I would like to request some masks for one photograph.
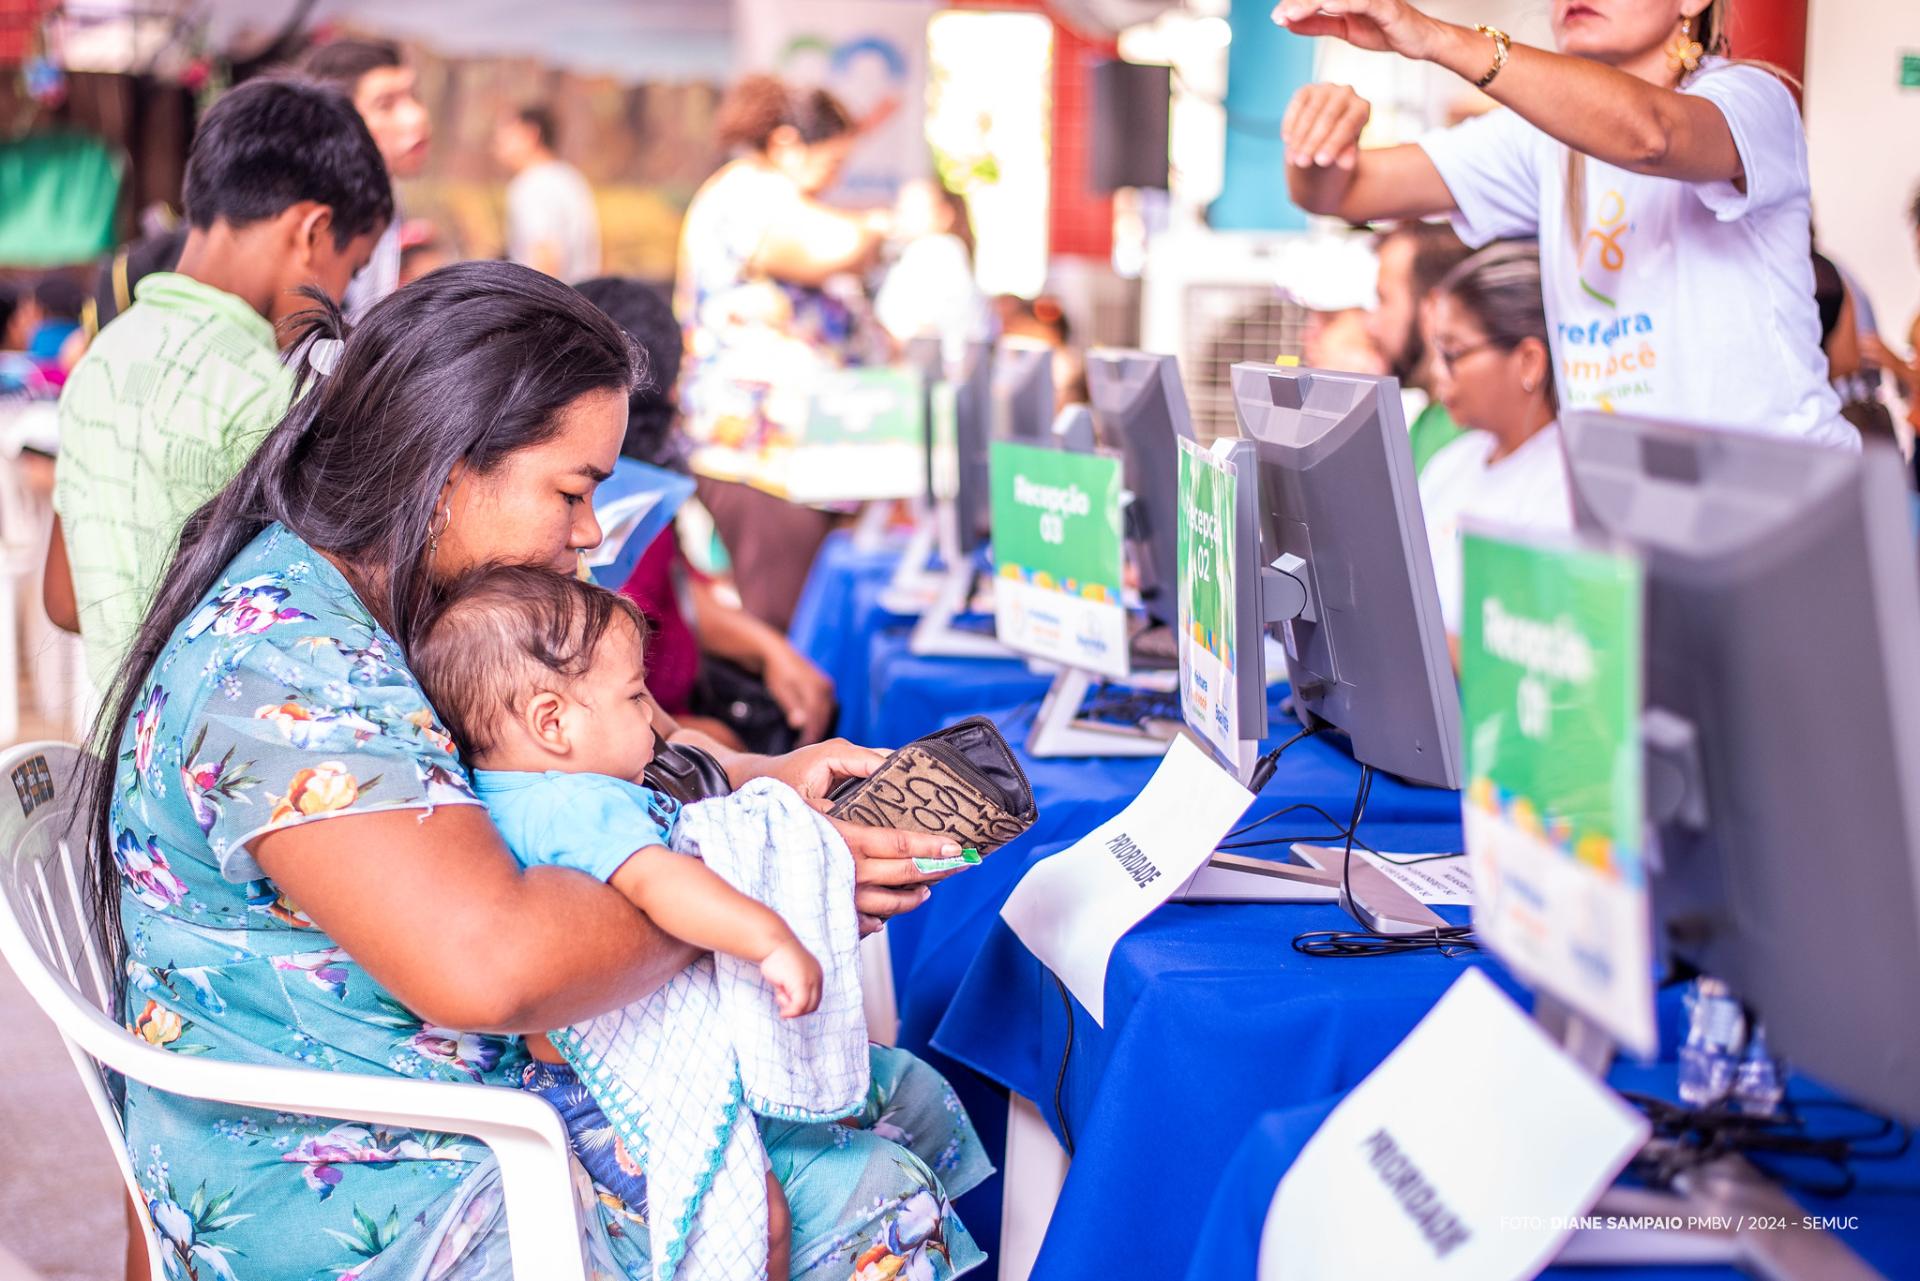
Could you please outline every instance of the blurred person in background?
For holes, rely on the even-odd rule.
[[[1568,407],[1607,409],[1793,435],[1843,447],[1859,445],[1825,373],[1809,255],[1810,192],[1805,135],[1792,93],[1776,74],[1726,58],[1728,0],[1554,0],[1552,22],[1558,54],[1512,42],[1503,33],[1439,22],[1403,0],[1281,0],[1274,19],[1296,34],[1331,37],[1443,66],[1479,85],[1505,108],[1404,146],[1360,148],[1370,104],[1345,85],[1310,85],[1296,93],[1283,122],[1288,185],[1296,204],[1350,221],[1451,215],[1464,241],[1478,246],[1496,238],[1539,237],[1557,381]]]
[[[1419,479],[1421,501],[1446,631],[1451,639],[1459,635],[1462,588],[1461,526],[1469,518],[1525,529],[1557,531],[1572,529],[1571,501],[1557,417],[1558,409],[1537,248],[1529,241],[1491,245],[1457,266],[1435,287],[1427,318],[1435,394],[1464,432],[1436,452]]]
[[[506,195],[506,238],[508,258],[572,285],[600,272],[602,250],[600,228],[592,189],[579,170],[556,156],[557,129],[552,113],[544,106],[525,106],[503,118],[495,128],[492,153],[512,175]]]
[[[63,360],[77,334],[83,339],[82,318],[87,302],[87,292],[78,282],[66,275],[50,274],[39,279],[23,297],[17,310],[15,324],[22,340],[20,350],[49,374],[61,379],[70,362]]]
[[[895,205],[893,239],[900,248],[874,300],[874,317],[899,347],[923,335],[939,337],[946,359],[958,362],[968,342],[986,341],[992,334],[993,321],[987,300],[974,276],[974,241],[966,199],[934,178],[905,183]]]
[[[432,223],[424,219],[411,219],[403,226],[400,239],[399,284],[404,285],[458,259],[451,245]]]
[[[1920,312],[1916,314],[1905,336],[1908,355],[1904,356],[1894,350],[1878,335],[1863,339],[1863,348],[1869,358],[1890,374],[1907,402],[1907,421],[1920,438]],[[1908,214],[1915,241],[1916,255],[1920,255],[1920,189],[1916,189]],[[1916,470],[1920,470],[1920,443],[1915,448]]]
[[[835,712],[833,681],[794,648],[785,635],[723,598],[718,584],[689,565],[671,526],[645,552],[621,592],[635,601],[650,620],[646,657],[648,691],[681,725],[704,732],[734,749],[776,755],[827,736]],[[630,397],[622,455],[658,467],[684,471],[686,450],[678,431],[677,387],[683,352],[682,335],[669,302],[659,291],[635,279],[604,277],[581,283],[578,290],[626,331],[644,353],[648,379]],[[768,718],[785,732],[769,737]]]
[[[100,265],[94,286],[92,334],[96,334],[132,305],[138,282],[156,271],[171,271],[178,262],[190,231],[182,226],[136,239],[120,247]]]
[[[230,90],[202,119],[188,156],[183,193],[190,227],[176,270],[150,273],[133,288],[135,303],[97,337],[68,380],[59,403],[61,442],[55,494],[56,520],[44,579],[47,611],[56,624],[83,634],[90,677],[104,688],[145,613],[149,594],[187,518],[231,479],[287,408],[293,381],[283,364],[276,325],[313,306],[308,287],[338,299],[393,215],[387,171],[372,137],[343,94],[312,82],[264,79]]]
[[[426,165],[432,133],[429,113],[418,95],[416,71],[407,64],[398,45],[382,40],[343,38],[310,47],[295,65],[298,74],[334,86],[349,98],[375,140],[393,182],[418,177]],[[358,319],[374,303],[399,287],[402,219],[397,208],[366,267],[351,282],[343,306],[349,321]]]
[[[1461,432],[1433,392],[1432,373],[1420,315],[1437,283],[1473,252],[1446,224],[1413,221],[1400,224],[1380,236],[1376,245],[1378,265],[1377,305],[1367,318],[1367,332],[1389,370],[1400,381],[1416,472],[1423,472],[1430,459]]]
[[[1864,295],[1858,292],[1847,272],[1816,245],[1812,251],[1816,304],[1820,319],[1822,348],[1827,357],[1830,381],[1840,399],[1842,415],[1863,434],[1895,439],[1893,416],[1879,396],[1883,370],[1868,354],[1868,339],[1873,333],[1871,316]]]
[[[859,332],[856,281],[847,280],[845,291],[827,287],[868,266],[891,229],[890,211],[855,212],[827,206],[818,197],[836,183],[858,135],[849,111],[826,90],[793,88],[771,75],[755,74],[734,85],[720,105],[716,122],[722,144],[737,154],[697,191],[683,221],[675,306],[686,335],[687,363],[682,399],[691,444],[743,446],[757,439],[803,434],[806,399],[780,389],[809,387],[822,371],[854,363]],[[831,513],[785,501],[741,483],[702,476],[699,491],[730,557],[740,598],[749,613],[785,632],[812,563],[835,518]]]
[[[1059,298],[1043,292],[1030,300],[1014,294],[997,295],[991,301],[1000,337],[1022,338],[1045,344],[1053,349],[1052,370],[1056,412],[1067,405],[1087,402],[1084,355],[1074,343],[1072,325]]]

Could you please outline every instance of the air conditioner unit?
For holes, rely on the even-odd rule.
[[[1149,245],[1142,278],[1141,346],[1148,351],[1173,353],[1179,362],[1196,431],[1203,442],[1234,432],[1234,408],[1227,370],[1237,361],[1269,361],[1301,355],[1308,312],[1281,291],[1280,281],[1283,259],[1301,236],[1283,233],[1222,233],[1201,229],[1160,235]]]

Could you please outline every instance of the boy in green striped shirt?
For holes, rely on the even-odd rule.
[[[315,286],[337,300],[392,218],[392,194],[381,155],[351,102],[332,89],[293,80],[258,80],[228,92],[202,120],[189,157],[183,192],[190,229],[177,269],[143,277],[130,307],[101,331],[68,379],[59,404],[61,439],[55,486],[56,527],[47,565],[47,605],[56,622],[82,633],[91,679],[108,688],[187,518],[232,479],[287,408],[293,380],[281,360],[277,323],[313,304],[299,290]]]

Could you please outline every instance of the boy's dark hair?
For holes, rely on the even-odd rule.
[[[622,448],[623,455],[653,465],[678,469],[686,464],[674,430],[678,407],[674,397],[683,354],[684,335],[663,291],[638,279],[608,276],[578,284],[578,291],[629,334],[643,354],[650,377],[630,394],[628,426]]]
[[[557,143],[557,127],[553,114],[547,107],[540,105],[526,105],[517,110],[516,117],[520,122],[534,129],[541,147],[549,151],[555,150]]]
[[[648,629],[644,616],[634,601],[594,584],[537,567],[497,565],[472,570],[450,584],[425,624],[423,636],[408,654],[409,665],[434,709],[466,758],[482,755],[495,747],[502,718],[517,712],[526,694],[576,680],[589,670],[599,644],[620,617],[631,623],[643,653]]]
[[[372,70],[403,67],[405,63],[399,46],[389,41],[357,38],[341,38],[310,46],[294,64],[294,70],[301,76],[337,87],[350,97],[356,92],[360,79]]]
[[[385,164],[364,122],[349,100],[336,89],[309,81],[268,77],[243,84],[224,95],[201,121],[188,158],[183,192],[188,222],[202,231],[221,220],[238,227],[275,217],[299,201],[314,201],[332,209],[334,244],[342,249],[356,237],[381,229],[393,217],[393,199]]]
[[[1909,217],[1916,231],[1920,231],[1920,187],[1916,187],[1909,210]]]

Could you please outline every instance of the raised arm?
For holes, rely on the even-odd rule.
[[[1514,43],[1503,68],[1486,88],[1488,95],[1572,150],[1631,171],[1692,182],[1740,181],[1744,175],[1730,127],[1720,109],[1706,98],[1665,88],[1608,65]],[[1405,216],[1438,210],[1413,208],[1436,194],[1410,158],[1374,161],[1415,147],[1361,153],[1356,146],[1367,117],[1365,102],[1340,86],[1311,86],[1297,94],[1283,131],[1289,151],[1289,181],[1297,202],[1313,210],[1358,218]],[[1274,18],[1296,34],[1334,36],[1364,49],[1389,51],[1440,65],[1476,83],[1496,62],[1495,40],[1472,28],[1436,20],[1401,0],[1281,0]],[[1394,181],[1415,183],[1412,193],[1396,191]],[[1440,175],[1426,162],[1433,183]],[[1311,172],[1296,176],[1294,165]]]
[[[797,195],[775,220],[755,254],[752,266],[776,279],[799,285],[818,285],[837,274],[864,266],[887,235],[888,215],[883,211],[856,212],[837,209]]]
[[[469,1032],[540,1033],[620,1006],[651,992],[693,960],[696,950],[662,932],[615,890],[583,874],[565,869],[519,869],[481,806],[459,804],[345,815],[278,829],[249,843],[257,863],[289,898],[409,1009],[430,1022]]]

